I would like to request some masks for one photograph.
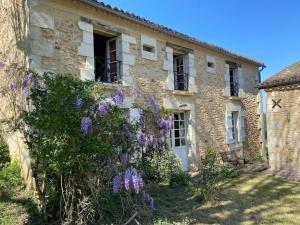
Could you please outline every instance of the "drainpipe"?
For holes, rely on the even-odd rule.
[[[265,127],[264,119],[263,104],[263,90],[261,89],[259,89],[260,101],[260,118],[261,128],[262,146],[261,153],[264,159],[268,160],[268,155],[266,146],[267,142],[265,132],[267,128],[268,127]],[[267,67],[264,65],[262,65],[258,72],[258,77],[259,85],[261,82],[261,72]]]

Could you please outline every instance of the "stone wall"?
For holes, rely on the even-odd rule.
[[[28,27],[28,6],[26,1],[20,0],[0,0],[0,61],[4,62],[4,64],[8,66],[15,64],[19,67],[25,68],[28,66],[27,53],[29,43],[27,39]],[[13,130],[11,124],[6,124],[1,124],[1,131],[3,136],[9,147],[10,153],[12,160],[17,160],[20,162],[22,175],[28,182],[29,185],[31,182],[30,158],[22,134]],[[17,114],[11,104],[10,95],[6,93],[9,88],[9,82],[11,78],[9,78],[5,71],[0,69],[0,85],[1,89],[0,100],[0,116],[1,120],[11,121]]]
[[[286,169],[295,171],[300,172],[300,102],[300,88],[296,89],[285,89],[281,90],[275,89],[271,90],[267,90],[267,116],[268,138],[268,147],[269,159],[270,165],[272,169]],[[274,101],[279,103],[275,106],[275,105]]]
[[[240,145],[244,150],[244,155],[248,157],[261,151],[260,137],[260,127],[259,109],[260,99],[259,92],[255,87],[258,80],[258,71],[256,66],[228,57],[176,38],[146,28],[140,25],[119,18],[113,15],[74,1],[35,1],[31,0],[30,11],[30,31],[31,47],[29,52],[31,67],[39,72],[50,71],[57,73],[71,74],[78,77],[93,79],[92,43],[89,38],[92,29],[107,31],[108,30],[119,34],[120,56],[123,63],[123,85],[128,86],[133,85],[156,97],[159,103],[169,109],[189,112],[189,137],[190,141],[189,158],[191,169],[198,167],[201,152],[208,148],[212,148],[222,151],[229,149],[233,146],[226,144],[225,116],[226,104],[234,102],[240,105],[245,114],[247,140]],[[188,93],[172,91],[172,50],[166,43],[172,43],[190,50],[186,58],[188,70],[190,77],[190,88]],[[241,98],[232,99],[224,95],[225,84],[224,75],[225,60],[233,61],[242,66],[243,86],[243,94]],[[143,52],[141,42],[148,42],[155,45],[155,54],[146,56]],[[207,71],[207,55],[215,58],[216,69],[212,71]]]

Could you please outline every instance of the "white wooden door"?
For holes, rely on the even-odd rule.
[[[171,131],[170,129],[170,144],[172,149],[181,162],[181,166],[183,171],[188,171],[188,153],[187,132],[187,126],[186,121],[187,123],[186,113],[184,112],[175,112],[173,115],[173,127]]]

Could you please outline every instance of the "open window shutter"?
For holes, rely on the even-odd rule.
[[[107,60],[108,70],[108,76],[107,78],[108,82],[114,82],[118,80],[118,69],[117,52],[117,40],[115,39],[111,39],[107,41],[107,56],[108,62]]]
[[[130,108],[129,113],[129,119],[131,124],[132,122],[132,124],[140,122],[141,116],[140,109],[136,108]]]
[[[232,144],[234,140],[233,141],[232,131],[233,133],[232,118],[232,113],[230,112],[226,112],[225,115],[225,119],[226,135],[226,144]]]
[[[230,96],[230,77],[229,64],[225,64],[224,75],[225,86],[224,89],[224,96]]]
[[[245,97],[244,88],[244,79],[242,71],[242,67],[238,67],[237,70],[238,79],[239,85],[239,97],[243,97],[241,98]]]
[[[246,132],[245,119],[245,115],[243,111],[240,111],[240,119],[239,117],[240,122],[239,126],[240,130],[239,135],[240,133],[239,137],[239,141],[242,142],[246,140]]]

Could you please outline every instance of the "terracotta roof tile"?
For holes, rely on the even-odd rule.
[[[252,59],[233,52],[217,46],[197,39],[187,35],[159,24],[154,23],[144,18],[123,10],[116,7],[112,7],[111,5],[95,0],[78,0],[80,1],[87,4],[97,7],[110,12],[124,18],[133,20],[134,21],[138,23],[141,23],[146,26],[150,28],[154,29],[158,31],[163,32],[181,39],[191,42],[200,46],[208,49],[231,57],[240,60],[259,66],[264,66],[264,63]]]
[[[291,84],[300,83],[300,61],[297,62],[289,66],[273,76],[263,82],[258,86],[261,88],[265,88],[279,86],[287,85]]]

